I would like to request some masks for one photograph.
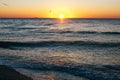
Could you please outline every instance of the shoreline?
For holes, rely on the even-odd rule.
[[[32,80],[32,78],[26,76],[17,71],[11,67],[3,65],[0,65],[0,80]]]

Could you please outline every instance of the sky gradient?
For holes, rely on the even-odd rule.
[[[3,17],[10,18],[32,18],[36,17],[41,18],[57,18],[61,15],[62,15],[66,18],[120,18],[120,0],[0,0],[0,17],[3,18]]]

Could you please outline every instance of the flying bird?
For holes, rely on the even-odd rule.
[[[52,13],[52,10],[50,10],[49,13]]]

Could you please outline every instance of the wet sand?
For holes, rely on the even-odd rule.
[[[12,68],[7,66],[1,65],[0,66],[0,80],[33,80],[31,78],[24,75],[23,75]]]

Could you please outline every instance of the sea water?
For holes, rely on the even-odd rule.
[[[120,80],[120,19],[61,19],[63,20],[55,19],[0,19],[0,64],[2,65],[6,65],[10,66],[27,75],[32,77],[35,80]]]

